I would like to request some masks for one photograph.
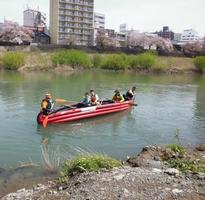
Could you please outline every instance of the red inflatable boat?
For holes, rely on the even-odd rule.
[[[45,119],[47,120],[46,124],[51,124],[58,123],[67,122],[88,118],[118,112],[126,110],[130,108],[134,105],[137,105],[132,101],[127,101],[120,103],[113,103],[109,101],[103,101],[101,105],[81,108],[77,108],[77,105],[67,106],[62,107],[57,109],[52,112],[47,116],[45,116],[41,113],[40,112],[37,118],[37,122],[40,124],[43,124]]]

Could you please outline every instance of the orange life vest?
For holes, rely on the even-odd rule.
[[[123,98],[119,95],[115,95],[113,98],[114,101],[116,102],[120,102],[122,99]]]
[[[95,96],[91,96],[91,102],[94,103],[96,102],[97,98]]]

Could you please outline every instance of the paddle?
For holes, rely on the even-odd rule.
[[[134,103],[131,104],[134,106],[138,106],[138,104]]]
[[[72,101],[71,101],[63,99],[57,98],[55,101],[55,102],[60,103],[65,103],[76,104],[78,102]]]
[[[48,114],[44,119],[42,125],[43,123],[43,127],[46,128],[48,121]]]

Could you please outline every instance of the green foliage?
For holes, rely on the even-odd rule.
[[[103,59],[101,55],[99,54],[94,54],[93,57],[92,62],[93,60],[93,66],[97,68],[101,66],[102,64]]]
[[[171,144],[166,147],[170,149],[174,152],[177,153],[182,154],[182,155],[186,153],[186,152],[185,148],[178,144]]]
[[[76,173],[82,173],[88,171],[88,172],[97,171],[101,169],[111,169],[116,167],[120,167],[122,166],[121,162],[108,156],[99,154],[89,155],[91,154],[87,154],[83,155],[80,155],[73,160],[69,161],[68,161],[64,164],[62,168],[61,173],[60,181],[62,182],[66,182],[69,178],[71,176]]]
[[[16,70],[21,67],[25,64],[25,54],[18,52],[7,52],[7,54],[6,52],[2,58],[2,62],[5,68],[9,70]]]
[[[148,53],[144,53],[136,56],[133,56],[135,55],[129,56],[129,66],[134,69],[139,69],[137,68],[144,69],[148,69],[154,66],[156,62],[156,56],[154,54]]]
[[[180,136],[179,138],[180,134],[180,129],[177,128],[175,132],[175,137],[178,144],[180,144]]]
[[[171,159],[167,161],[170,166],[170,167],[175,168],[176,168],[182,171],[182,172],[191,171],[195,173],[199,173],[200,172],[205,173],[205,161],[203,160],[193,160],[195,161],[187,160],[175,159]]]
[[[127,56],[123,54],[109,54],[111,55],[107,55],[102,63],[101,67],[104,69],[119,70],[123,70],[127,68],[128,67]]]
[[[205,68],[205,56],[199,56],[195,58],[194,61],[195,66],[200,70],[204,70]]]
[[[92,67],[92,63],[90,58],[88,54],[86,52],[78,50],[74,50],[74,49],[72,50],[62,50],[58,52],[54,53],[54,55],[52,57],[52,61],[54,65],[68,65],[72,67]]]

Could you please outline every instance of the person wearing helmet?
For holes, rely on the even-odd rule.
[[[90,93],[91,105],[95,106],[93,105],[98,105],[99,103],[99,98],[97,94],[96,94],[94,90],[90,90]]]
[[[125,100],[123,96],[124,95],[121,95],[119,90],[115,90],[114,92],[115,94],[112,99],[113,101],[117,103],[122,102],[126,101]]]
[[[41,107],[40,112],[44,114],[45,115],[47,115],[53,110],[54,102],[52,99],[52,98],[51,94],[47,93],[43,99],[41,103]]]
[[[136,87],[135,86],[131,88],[133,89],[127,91],[126,96],[125,94],[125,99],[128,100],[132,100],[134,97],[136,93],[135,90],[136,92]]]

